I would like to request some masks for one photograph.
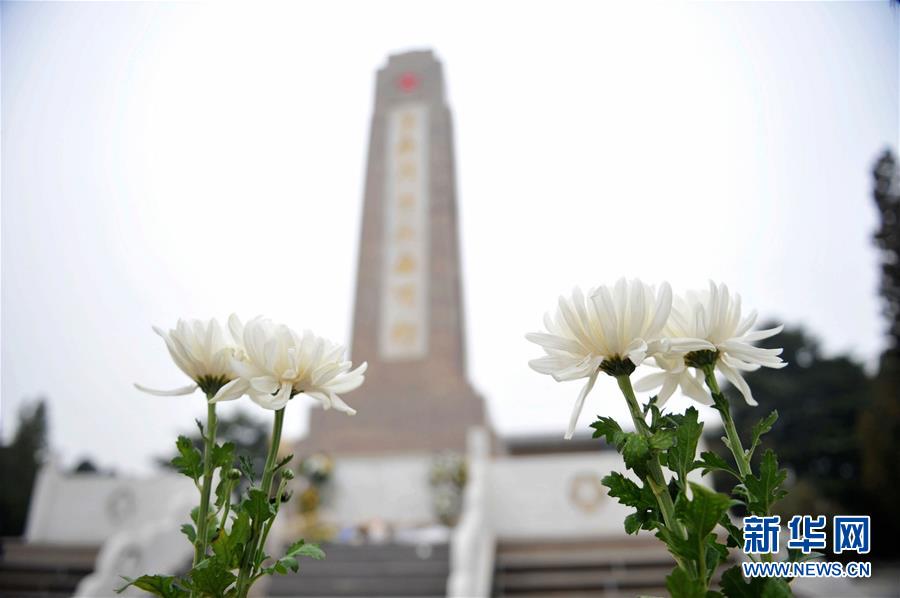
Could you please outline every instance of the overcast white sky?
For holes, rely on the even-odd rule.
[[[8,439],[23,399],[49,397],[52,445],[69,463],[84,455],[123,471],[148,471],[150,455],[168,453],[175,434],[204,412],[202,398],[158,398],[140,394],[131,383],[173,388],[185,383],[150,324],[169,326],[180,316],[265,315],[348,342],[365,161],[375,71],[391,52],[432,47],[444,63],[455,124],[470,370],[501,433],[563,432],[579,384],[556,384],[525,365],[541,351],[522,338],[573,284],[591,286],[624,275],[670,281],[678,289],[723,279],[766,315],[810,326],[831,352],[846,351],[870,361],[881,348],[876,256],[869,240],[876,222],[868,173],[877,154],[898,141],[898,12],[887,3],[598,4],[558,2],[463,3],[335,2],[279,4],[4,3],[2,7],[2,431]],[[580,425],[597,412],[626,413],[612,384],[597,384]],[[305,431],[306,414],[292,403],[291,435]],[[346,399],[365,410],[364,389]]]

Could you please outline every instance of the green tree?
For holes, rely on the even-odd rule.
[[[11,443],[0,448],[0,514],[0,536],[20,536],[24,530],[33,487],[36,475],[44,461],[47,444],[47,410],[45,400],[40,400],[23,405],[18,414],[18,426]]]
[[[881,357],[879,370],[873,384],[872,399],[859,420],[859,432],[863,459],[862,484],[870,500],[870,511],[882,537],[896,537],[900,530],[900,516],[897,511],[900,500],[900,486],[897,482],[900,477],[900,174],[896,159],[890,151],[884,151],[873,169],[874,185],[873,195],[881,220],[874,236],[875,242],[881,251],[881,281],[880,288],[887,325],[888,346]],[[872,543],[881,551],[890,550],[895,556],[900,550],[894,542]]]
[[[772,410],[778,410],[778,422],[762,440],[762,448],[771,448],[778,453],[781,464],[789,470],[798,492],[793,493],[781,504],[782,516],[806,512],[813,514],[833,514],[842,509],[859,508],[863,501],[858,481],[862,470],[859,441],[856,431],[861,412],[869,401],[870,383],[861,364],[844,355],[829,357],[823,355],[818,341],[801,327],[792,327],[773,338],[760,343],[761,346],[784,348],[782,358],[790,364],[786,369],[778,370],[764,368],[745,376],[760,406],[750,407],[740,401],[734,401],[734,418],[741,437],[749,437],[753,426],[761,415]],[[765,329],[775,324],[764,324]]]

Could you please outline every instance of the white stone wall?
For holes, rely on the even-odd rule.
[[[425,524],[434,521],[431,503],[431,491],[428,480],[432,454],[369,457],[355,457],[343,456],[336,459],[333,477],[321,512],[324,519],[342,525],[363,523],[378,517],[397,526]]]
[[[609,496],[600,484],[602,477],[615,470],[624,471],[620,456],[611,451],[593,453],[560,454],[496,458],[491,462],[488,480],[488,499],[489,519],[497,536],[501,538],[572,538],[603,535],[624,535],[623,519],[631,511]]]
[[[72,474],[60,472],[52,463],[41,469],[37,479],[26,526],[25,537],[28,542],[82,545],[100,545],[116,532],[158,519],[166,513],[179,496],[198,494],[191,481],[181,474],[164,472],[145,478],[125,478],[86,473]],[[189,521],[189,507],[184,514],[184,522]]]

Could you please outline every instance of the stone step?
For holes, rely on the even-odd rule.
[[[25,589],[8,590],[0,587],[0,598],[71,598],[75,590],[56,591]]]
[[[414,561],[434,559],[439,560],[445,560],[449,558],[449,549],[446,544],[436,545],[401,545],[397,544],[373,545],[321,544],[321,548],[327,554],[327,560],[338,561]]]
[[[495,562],[494,596],[526,596],[530,598],[548,598],[600,596],[606,597],[643,595],[652,596],[668,596],[664,581],[675,565],[674,559],[657,539],[650,535],[573,541],[503,541],[498,544]]]
[[[0,542],[0,563],[21,563],[25,564],[38,563],[52,563],[58,566],[93,569],[99,550],[99,546],[83,545],[63,545],[26,543],[17,538],[3,538]]]
[[[411,577],[429,577],[442,576],[446,578],[449,574],[449,564],[447,560],[437,561],[430,560],[416,561],[380,561],[338,562],[326,560],[322,561],[314,561],[304,559],[300,560],[300,571],[303,577],[313,576],[320,577],[336,576],[356,577],[398,576]]]
[[[383,576],[368,577],[364,576],[343,576],[321,577],[306,576],[302,573],[271,578],[268,589],[268,596],[364,596],[368,597],[413,596],[444,596],[446,592],[446,576],[426,577]]]
[[[447,545],[417,546],[396,544],[380,545],[355,545],[327,544],[322,546],[327,555],[324,561],[301,560],[299,573],[271,578],[268,587],[268,596],[364,596],[368,597],[409,596],[445,596],[449,570],[449,549]]]
[[[669,591],[664,587],[659,587],[641,589],[639,594],[632,590],[625,590],[621,591],[608,589],[602,590],[573,590],[551,591],[538,591],[517,594],[529,598],[634,598],[639,595],[642,598],[648,597],[655,598],[669,598]]]
[[[498,569],[507,570],[517,570],[539,568],[555,568],[604,567],[647,565],[665,565],[674,566],[674,560],[667,551],[651,551],[639,548],[623,548],[616,550],[579,549],[570,551],[559,550],[543,552],[499,553],[496,558],[496,565]]]
[[[28,598],[66,596],[71,596],[81,580],[93,570],[99,548],[95,546],[35,544],[24,543],[19,538],[3,538],[0,556],[0,598]]]
[[[595,569],[555,571],[551,570],[510,573],[500,573],[495,578],[495,585],[498,590],[505,594],[541,591],[562,591],[621,590],[626,589],[635,593],[641,593],[644,589],[665,586],[665,578],[671,571],[671,567],[656,567],[652,568],[630,568],[613,571],[609,570]]]
[[[73,592],[80,581],[88,573],[62,571],[58,570],[32,568],[27,570],[13,569],[0,569],[0,590],[8,592],[13,591],[28,591]]]

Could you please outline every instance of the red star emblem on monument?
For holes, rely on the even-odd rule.
[[[416,90],[419,85],[419,78],[414,72],[403,72],[397,80],[397,85],[400,90],[408,93]]]

